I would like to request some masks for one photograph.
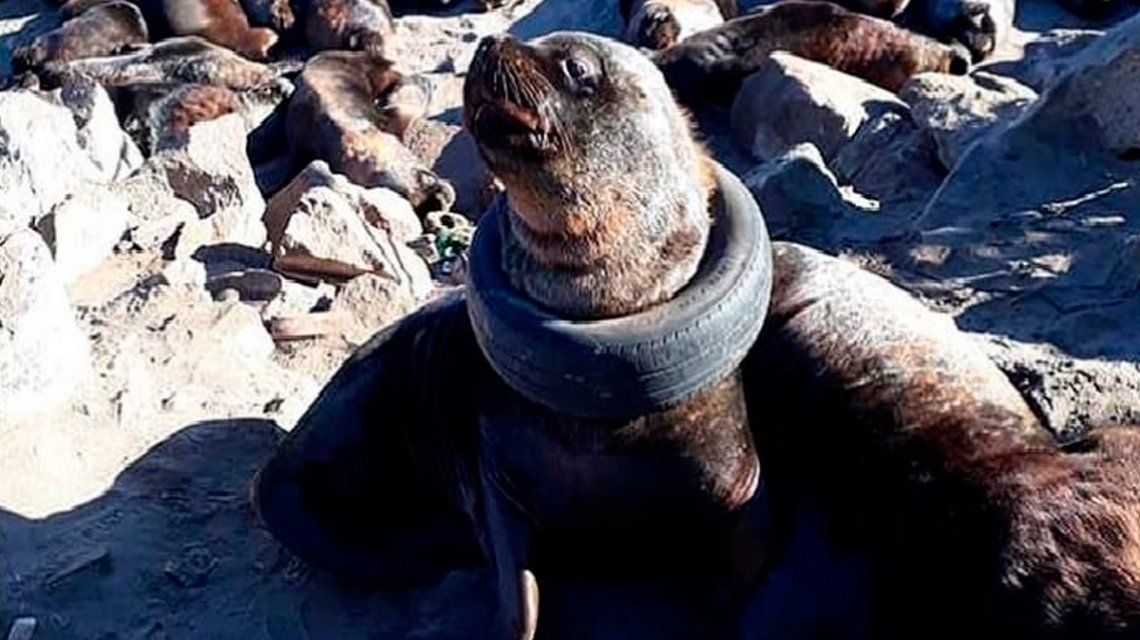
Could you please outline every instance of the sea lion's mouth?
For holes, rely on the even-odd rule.
[[[538,151],[548,147],[552,121],[546,112],[552,89],[534,52],[509,36],[493,36],[485,39],[478,49],[469,69],[464,88],[464,123],[479,145],[485,149],[515,151]]]

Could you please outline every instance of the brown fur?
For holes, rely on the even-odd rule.
[[[385,108],[387,99],[403,82],[402,76],[389,61],[361,52],[334,51],[322,53],[309,60],[299,78],[288,108],[286,120],[286,134],[295,159],[301,163],[316,159],[325,160],[334,172],[341,173],[357,184],[370,187],[379,186],[390,188],[407,198],[419,210],[449,209],[454,200],[454,192],[449,185],[424,166],[403,144],[394,131],[398,126]]]
[[[383,55],[386,41],[391,37],[393,28],[392,15],[386,0],[303,0],[300,4],[303,17],[305,36],[309,45],[316,50],[363,50],[378,56]]]
[[[654,56],[670,84],[685,102],[715,101],[729,103],[744,77],[758,69],[773,51],[782,50],[825,64],[892,91],[897,91],[911,76],[922,72],[965,73],[970,62],[950,47],[908,31],[888,21],[852,12],[829,2],[785,0],[695,36]]]
[[[169,103],[168,130],[175,135],[183,135],[195,124],[215,119],[227,114],[237,112],[241,107],[240,101],[235,93],[223,87],[203,85],[185,85],[172,95],[173,100]]]
[[[762,337],[745,368],[755,376],[749,407],[767,401],[766,421],[753,425],[774,511],[789,544],[815,538],[836,554],[868,558],[868,578],[856,591],[867,603],[866,629],[856,637],[1107,638],[1136,633],[1140,610],[1140,430],[1103,430],[1068,450],[1055,444],[1005,377],[946,317],[938,316],[880,278],[813,251],[791,245],[777,245],[772,308]],[[805,511],[823,513],[822,524],[813,528],[796,524]],[[764,633],[781,637],[778,621],[768,619]],[[757,600],[778,595],[762,590]],[[819,617],[831,615],[820,602]]]
[[[36,37],[32,43],[15,51],[13,55],[13,65],[16,70],[34,69],[51,62],[67,62],[80,59],[112,55],[131,45],[146,43],[148,38],[147,27],[138,8],[127,2],[117,1],[103,4],[78,16],[65,21],[60,27]]]

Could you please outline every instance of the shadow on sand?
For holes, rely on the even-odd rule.
[[[0,509],[0,636],[18,616],[33,616],[39,621],[36,640],[133,638],[270,640],[371,638],[475,639],[484,637],[494,608],[485,571],[453,571],[439,585],[426,590],[380,591],[346,585],[286,554],[256,520],[247,500],[249,480],[274,449],[284,432],[271,421],[249,419],[201,422],[182,429],[123,470],[107,493],[70,511],[34,521]],[[542,638],[709,638],[706,624],[692,603],[702,598],[690,586],[665,581],[652,584],[544,585]]]

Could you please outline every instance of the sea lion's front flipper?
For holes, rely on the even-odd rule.
[[[471,335],[463,300],[453,299],[420,310],[374,337],[344,364],[254,481],[253,500],[266,527],[289,550],[311,564],[343,576],[371,582],[399,584],[429,584],[454,568],[482,561],[470,521],[459,506],[473,462],[475,418],[470,396],[471,380],[486,368]]]

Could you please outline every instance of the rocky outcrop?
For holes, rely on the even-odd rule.
[[[906,106],[890,92],[816,62],[806,60],[784,52],[772,53],[757,72],[746,78],[732,106],[731,127],[738,144],[760,161],[770,160],[797,144],[809,142],[816,146],[825,159],[831,159],[869,118],[890,111],[905,111]]]

